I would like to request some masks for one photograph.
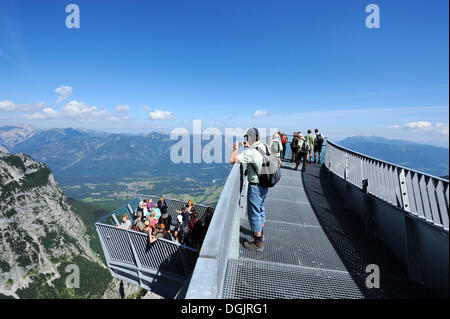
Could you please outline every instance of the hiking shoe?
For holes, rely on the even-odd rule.
[[[247,241],[243,244],[245,248],[249,250],[254,251],[262,252],[264,249],[263,243],[262,242],[258,243],[254,241],[253,242],[249,242]]]

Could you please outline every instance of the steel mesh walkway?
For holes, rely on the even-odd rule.
[[[252,234],[246,216],[241,216],[239,233],[235,233],[230,239],[233,244],[227,265],[221,298],[412,298],[420,298],[433,296],[424,287],[411,283],[407,278],[406,269],[381,242],[365,234],[362,225],[344,209],[343,201],[336,192],[326,181],[325,170],[316,164],[308,165],[306,172],[292,171],[293,163],[283,162],[282,179],[269,193],[266,201],[265,248],[264,252],[250,252],[241,245],[246,240],[252,240]],[[369,264],[379,265],[381,274],[380,289],[367,289],[365,283],[368,274],[364,271]]]

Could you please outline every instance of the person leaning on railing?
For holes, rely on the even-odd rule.
[[[122,222],[119,226],[119,224],[116,224],[116,227],[121,229],[125,229],[127,230],[131,229],[131,221],[129,219],[127,214],[123,214],[122,217]]]

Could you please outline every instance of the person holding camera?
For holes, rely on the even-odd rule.
[[[268,147],[259,140],[259,131],[255,128],[250,128],[244,137],[245,141],[240,143],[236,142],[234,145],[232,154],[230,158],[230,163],[247,163],[248,192],[247,193],[247,212],[248,218],[253,234],[253,242],[244,241],[244,247],[249,250],[261,252],[264,250],[263,241],[263,231],[265,220],[265,210],[264,205],[269,188],[259,184],[259,177],[263,162],[263,156],[257,149],[265,150]],[[237,152],[240,146],[244,146],[246,149],[238,155]]]

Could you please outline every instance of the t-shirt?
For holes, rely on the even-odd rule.
[[[312,134],[308,134],[306,137],[306,139],[311,146],[313,146],[314,136]]]
[[[123,221],[120,226],[119,227],[119,228],[126,229],[130,229],[131,227],[131,221],[127,219],[124,223]]]
[[[263,161],[263,157],[261,153],[256,149],[258,148],[265,152],[266,150],[266,145],[259,141],[257,141],[248,147],[241,153],[237,155],[237,159],[240,163],[244,163],[248,164],[247,167],[247,177],[249,182],[254,183],[259,183],[259,179],[258,175],[260,174],[262,166]]]
[[[134,225],[136,227],[137,231],[142,232],[143,232],[143,230],[145,227],[144,223],[141,220],[137,219],[136,218]]]

